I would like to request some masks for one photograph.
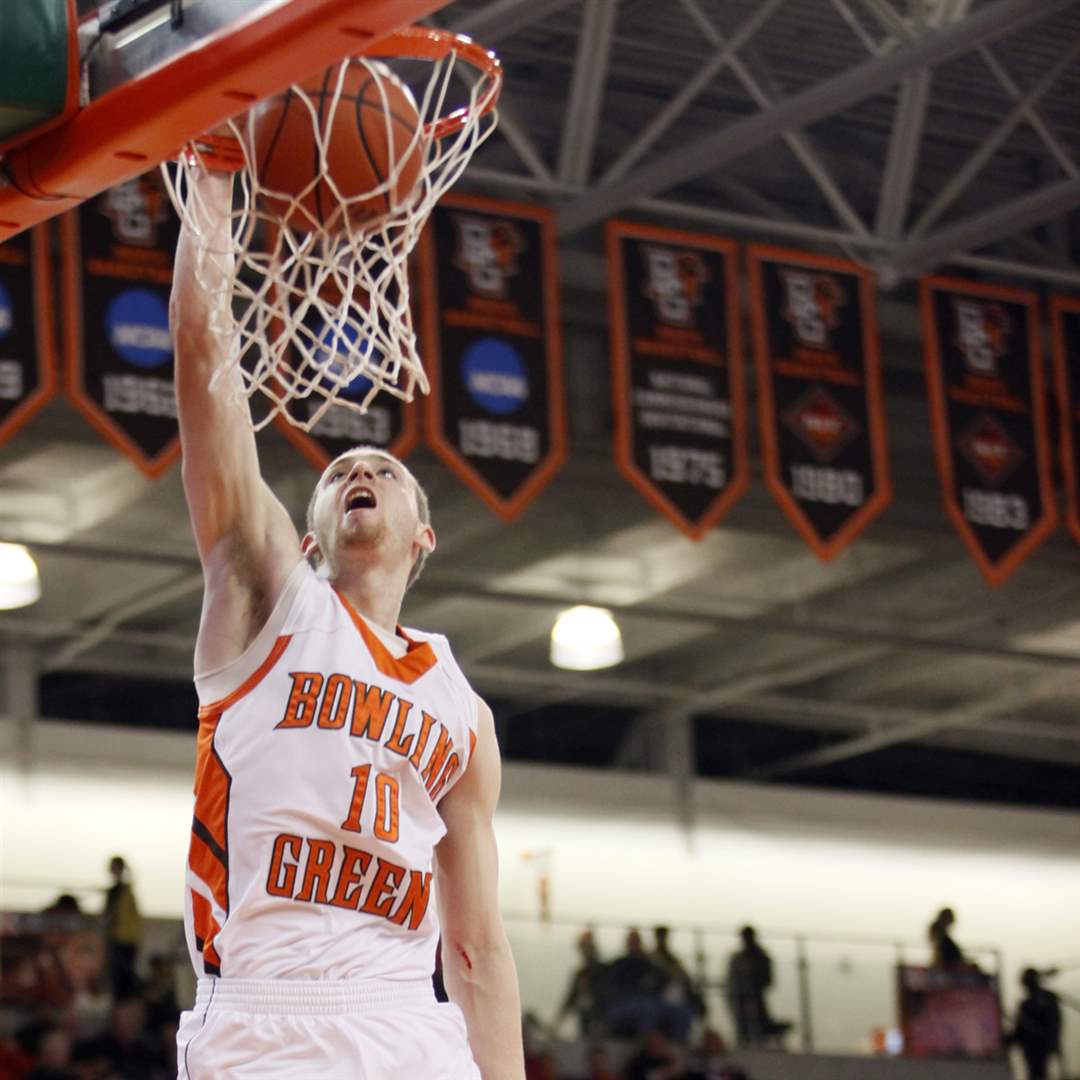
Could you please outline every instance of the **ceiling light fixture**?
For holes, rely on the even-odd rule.
[[[550,659],[554,666],[569,670],[595,670],[612,666],[622,661],[625,655],[620,630],[609,609],[579,605],[559,613],[551,632]]]
[[[12,609],[31,605],[39,599],[41,594],[40,579],[36,563],[25,546],[11,543],[0,543],[0,609]]]

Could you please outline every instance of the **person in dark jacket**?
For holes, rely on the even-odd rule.
[[[1013,1031],[1009,1041],[1019,1047],[1024,1057],[1029,1080],[1047,1080],[1049,1060],[1060,1053],[1062,1022],[1060,1003],[1056,994],[1042,986],[1039,972],[1031,967],[1023,971],[1020,980],[1026,993],[1019,1007]]]

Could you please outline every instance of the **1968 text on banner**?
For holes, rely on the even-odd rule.
[[[48,273],[47,225],[0,245],[0,444],[12,437],[56,391],[56,362],[53,333],[52,283]]]
[[[919,283],[927,379],[937,463],[947,512],[988,583],[999,585],[1051,531],[1056,524],[1036,296],[1030,292],[934,276]]]
[[[443,199],[433,214],[424,237],[421,284],[426,368],[432,385],[427,407],[429,440],[437,454],[505,521],[516,518],[553,476],[565,458],[565,413],[562,346],[556,274],[557,270],[553,217],[547,209],[482,199],[456,196]]]
[[[874,299],[870,273],[846,260],[752,244],[748,251],[753,299],[753,325],[763,453],[767,482],[776,500],[811,548],[822,559],[832,559],[888,505],[891,495]]]
[[[655,507],[691,538],[698,539],[721,519],[748,483],[745,408],[734,241],[619,221],[607,225],[607,257],[609,278],[616,461],[621,471]]]
[[[171,268],[180,226],[156,171],[103,192],[61,220],[64,254],[65,347],[69,394],[87,420],[149,476],[158,476],[180,454],[168,308],[172,274]]]

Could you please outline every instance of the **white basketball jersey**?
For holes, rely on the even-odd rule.
[[[266,627],[236,663],[195,679],[200,702],[194,814],[185,888],[186,937],[197,974],[248,979],[422,979],[431,975],[439,930],[431,890],[433,849],[446,831],[436,806],[466,768],[475,739],[478,701],[442,636],[400,631],[409,648],[397,657],[391,637],[373,626],[304,562],[295,569]]]

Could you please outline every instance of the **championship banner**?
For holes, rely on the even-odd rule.
[[[763,457],[767,483],[778,504],[819,559],[830,560],[846,547],[892,501],[872,277],[866,269],[844,259],[751,244],[748,253],[752,292],[752,317]]]
[[[48,272],[49,260],[47,226],[40,226],[0,245],[0,445],[19,431],[55,392],[57,380],[53,328],[54,324],[52,282]]]
[[[946,510],[985,579],[997,586],[1053,531],[1056,521],[1039,334],[1037,299],[1032,292],[934,276],[919,282],[926,368],[935,450]]]
[[[61,218],[68,394],[92,426],[150,477],[159,476],[180,453],[168,308],[173,258],[180,227],[157,170],[108,190]]]
[[[612,350],[615,457],[618,468],[643,496],[683,532],[697,541],[720,520],[748,486],[745,402],[734,241],[620,221],[609,221],[606,232]]]
[[[421,258],[425,366],[432,387],[426,403],[429,441],[438,456],[504,521],[514,520],[550,480],[566,458],[562,345],[553,214],[544,208],[470,197],[445,197],[435,209],[424,235]]]
[[[306,431],[279,414],[273,421],[280,431],[316,469],[321,470],[340,455],[359,446],[369,446],[384,450],[403,461],[418,441],[420,404],[415,400],[408,403],[388,393],[378,393],[363,413],[352,408],[332,405],[323,412],[310,431]],[[286,407],[290,415],[305,422],[324,404],[323,396],[311,393],[306,397],[291,397]],[[371,388],[371,382],[360,376],[339,392],[338,397],[361,404]],[[335,348],[338,332],[331,326],[310,326],[314,338],[329,349]],[[417,269],[415,260],[411,260],[409,268],[411,306],[415,326],[417,320]],[[422,334],[419,355],[426,356]]]
[[[1062,465],[1066,488],[1067,526],[1073,538],[1080,542],[1080,461],[1077,456],[1080,451],[1080,299],[1055,296],[1051,298],[1051,316],[1055,375],[1060,418]]]

